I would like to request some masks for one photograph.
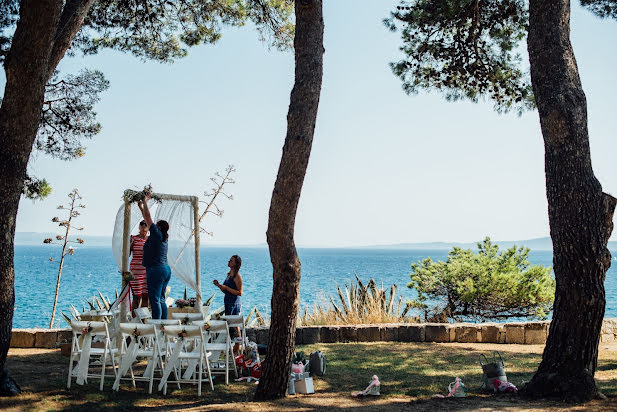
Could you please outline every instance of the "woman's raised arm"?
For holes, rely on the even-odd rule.
[[[153,222],[147,203],[147,201],[149,197],[148,196],[143,200],[141,200],[137,202],[138,206],[142,213],[142,215],[149,229]]]

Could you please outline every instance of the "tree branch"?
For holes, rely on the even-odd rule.
[[[94,0],[69,0],[65,3],[54,39],[54,42],[50,56],[48,68],[48,78],[51,78],[53,73],[61,59],[62,59],[69,48],[73,39],[82,26],[84,20]]]

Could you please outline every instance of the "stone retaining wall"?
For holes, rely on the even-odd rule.
[[[395,324],[298,327],[296,334],[296,344],[332,343],[343,342],[366,342],[387,341],[410,342],[452,342],[475,343],[524,344],[545,344],[550,322],[541,322],[507,323],[503,324],[495,323],[463,323],[443,324],[435,323],[413,324]],[[70,341],[72,337],[70,329],[13,329],[10,347],[21,348],[55,348]],[[601,334],[601,342],[610,342],[617,341],[617,318],[604,319]],[[261,344],[267,344],[269,328],[247,328],[248,339]]]

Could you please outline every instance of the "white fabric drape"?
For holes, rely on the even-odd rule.
[[[184,200],[170,200],[164,199],[159,203],[151,199],[148,203],[154,221],[165,220],[169,223],[168,256],[168,262],[173,275],[180,279],[184,284],[195,291],[196,295],[200,294],[196,280],[195,259],[194,215],[192,202]],[[119,270],[122,270],[122,251],[124,220],[124,203],[119,208],[116,217],[112,242],[113,253]],[[142,219],[141,213],[136,204],[131,204],[130,225],[131,234],[136,234],[139,223]]]

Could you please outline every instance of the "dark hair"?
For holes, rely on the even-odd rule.
[[[240,256],[236,255],[233,255],[232,258],[234,258],[236,263],[236,270],[239,270],[242,264],[242,260]]]
[[[138,224],[141,226],[146,226],[147,228],[147,222],[146,224],[145,220],[143,220]]]
[[[168,239],[168,235],[169,225],[167,221],[163,220],[159,220],[156,224],[156,225],[162,233],[163,237],[163,241],[167,241]]]

